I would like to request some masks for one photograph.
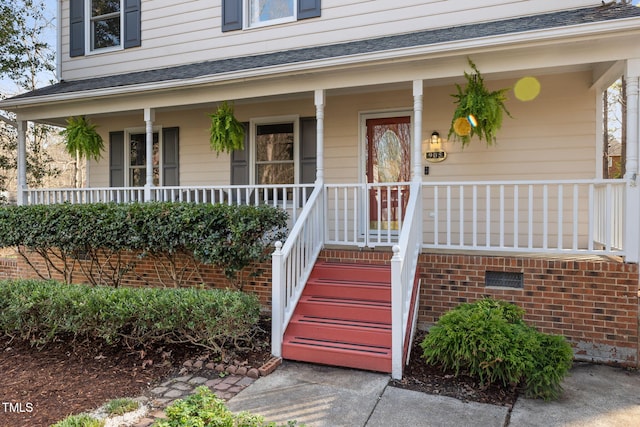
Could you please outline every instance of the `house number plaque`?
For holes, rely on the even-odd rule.
[[[447,153],[443,151],[428,151],[425,156],[427,161],[434,163],[441,162],[445,160],[447,156]]]

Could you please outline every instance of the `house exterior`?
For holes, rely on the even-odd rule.
[[[490,295],[514,301],[527,309],[527,319],[544,331],[567,335],[578,357],[639,366],[638,312],[640,240],[639,134],[640,8],[616,1],[568,0],[562,2],[497,0],[468,1],[200,0],[173,2],[166,0],[61,0],[58,4],[58,55],[60,83],[0,102],[0,108],[16,113],[19,136],[19,203],[169,200],[214,203],[272,203],[291,212],[291,230],[287,241],[275,248],[272,268],[273,354],[287,356],[287,326],[299,316],[295,311],[319,259],[327,264],[388,266],[389,272],[363,273],[361,277],[389,277],[389,330],[390,364],[370,367],[400,376],[414,324],[426,328],[456,304]],[[27,189],[24,134],[28,120],[63,125],[68,116],[87,115],[97,126],[108,146],[100,160],[88,162],[88,189]],[[474,139],[465,149],[450,132],[455,84],[464,85],[470,59],[478,66],[490,91],[509,87],[507,106],[512,118],[506,117],[493,146]],[[603,180],[602,91],[624,75],[627,94],[626,176],[617,180]],[[209,114],[223,101],[233,102],[236,117],[246,125],[245,150],[219,155],[208,147]],[[521,97],[512,89],[527,76],[541,88]],[[350,357],[343,355],[317,360],[323,363]],[[365,366],[360,358],[347,366]],[[340,324],[338,335],[349,336]]]

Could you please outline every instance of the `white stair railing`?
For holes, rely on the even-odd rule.
[[[402,366],[404,358],[404,346],[407,333],[412,333],[408,328],[412,296],[418,261],[422,246],[422,187],[420,183],[412,183],[403,226],[399,238],[398,244],[393,247],[393,256],[391,261],[392,315],[392,378],[401,380],[403,371]],[[411,328],[415,327],[416,313],[414,313]]]
[[[307,203],[295,223],[284,244],[277,242],[275,251],[272,255],[272,354],[278,358],[282,355],[282,344],[284,333],[321,249],[324,243],[324,208],[323,185],[317,185],[311,194]]]

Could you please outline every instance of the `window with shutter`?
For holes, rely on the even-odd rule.
[[[110,133],[109,161],[110,169],[110,187],[124,187],[128,186],[137,187],[144,186],[146,182],[147,150],[146,143],[146,134],[143,129],[127,129],[129,130]],[[153,186],[179,186],[179,127],[171,127],[153,132],[152,158],[153,170]]]
[[[141,0],[70,0],[70,57],[86,55],[85,46],[88,46],[89,52],[109,51],[117,49],[136,47],[141,45]]]

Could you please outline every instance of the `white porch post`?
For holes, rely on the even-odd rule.
[[[423,97],[423,80],[414,80],[413,83],[414,111],[414,142],[412,159],[413,163],[412,176],[413,181],[417,182],[421,181],[422,171],[422,154],[421,150],[422,132]]]
[[[625,73],[627,100],[627,121],[626,142],[625,177],[627,181],[627,190],[625,220],[626,227],[625,236],[626,261],[636,263],[640,261],[640,187],[638,183],[640,141],[640,58],[627,60]]]
[[[28,203],[27,196],[26,189],[27,191],[26,162],[26,136],[27,122],[19,119],[18,117],[17,122],[18,143],[17,152],[17,171],[18,175],[17,188],[17,205],[23,205]]]
[[[145,201],[149,201],[152,199],[151,194],[151,188],[154,186],[153,181],[153,124],[155,120],[155,110],[150,108],[144,108],[144,117],[146,129],[146,180],[144,194],[145,192]]]
[[[314,100],[316,108],[316,123],[317,121],[316,130],[317,133],[316,138],[317,149],[316,158],[316,183],[322,185],[324,182],[324,122],[325,92],[323,89],[317,89],[314,94]]]

